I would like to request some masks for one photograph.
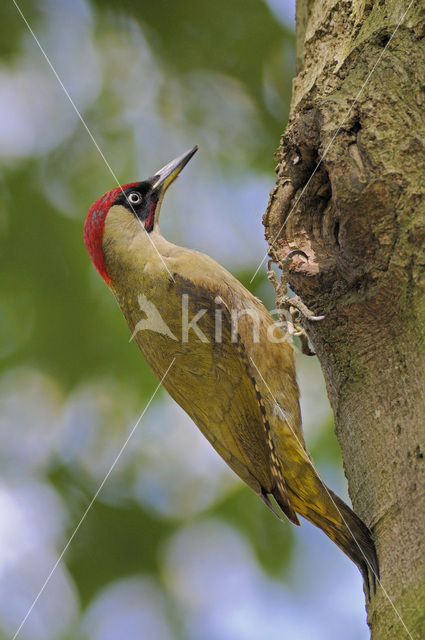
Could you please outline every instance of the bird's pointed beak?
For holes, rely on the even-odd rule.
[[[167,164],[154,175],[152,190],[160,190],[163,194],[165,191],[176,178],[198,149],[197,144],[194,147]]]

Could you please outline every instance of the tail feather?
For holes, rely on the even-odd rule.
[[[372,585],[373,592],[376,593],[376,579],[379,579],[379,565],[374,542],[370,530],[343,500],[323,485],[323,493],[326,492],[326,500],[317,505],[301,501],[295,493],[291,492],[295,508],[297,512],[324,531],[358,567],[363,577],[368,599],[370,598],[370,585]],[[326,509],[322,508],[326,505]]]

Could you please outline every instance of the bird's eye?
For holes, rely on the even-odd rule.
[[[142,199],[141,196],[138,192],[133,192],[128,195],[128,202],[133,205],[139,205]]]

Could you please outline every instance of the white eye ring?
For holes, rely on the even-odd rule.
[[[142,200],[141,195],[137,192],[133,192],[128,195],[128,201],[131,205],[135,205],[140,204],[141,200]]]

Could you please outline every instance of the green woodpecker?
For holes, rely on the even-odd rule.
[[[137,344],[156,376],[161,379],[166,390],[189,415],[219,454],[240,478],[272,509],[271,496],[292,523],[299,525],[298,513],[323,530],[359,567],[369,593],[369,571],[375,588],[378,565],[374,543],[369,530],[350,508],[324,484],[313,465],[303,438],[292,345],[261,302],[224,268],[208,256],[170,243],[161,234],[158,223],[161,204],[166,190],[196,151],[196,146],[146,180],[127,184],[109,191],[96,201],[89,210],[84,227],[85,243],[94,265],[114,294]]]

